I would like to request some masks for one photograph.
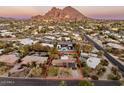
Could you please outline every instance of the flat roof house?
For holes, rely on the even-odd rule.
[[[19,40],[21,44],[26,45],[32,45],[34,41],[33,40],[29,38],[24,38],[26,39],[21,39]]]
[[[87,59],[87,65],[90,67],[95,69],[96,67],[100,62],[100,58],[95,57],[91,57]]]
[[[22,64],[27,64],[32,62],[36,62],[38,64],[42,63],[40,64],[42,64],[47,61],[48,57],[43,57],[31,55],[32,56],[27,56],[22,59]]]
[[[12,65],[16,64],[17,61],[18,63],[19,57],[17,57],[17,56],[13,54],[8,54],[10,55],[4,55],[0,56],[0,62],[3,62],[7,64],[8,65],[14,66]]]

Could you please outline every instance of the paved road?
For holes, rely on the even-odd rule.
[[[99,45],[93,40],[88,36],[87,35],[83,35],[87,38],[88,41],[92,42],[97,49],[100,50],[104,51],[104,54],[109,61],[120,69],[121,74],[122,72],[123,78],[124,76],[124,65],[122,64],[108,53],[104,48]]]
[[[43,79],[30,79],[16,78],[8,78],[0,77],[0,86],[57,86],[61,84],[59,83],[63,80],[55,80]],[[121,85],[119,81],[106,81],[98,80],[96,81],[90,81],[92,82],[96,85],[94,86],[120,86]],[[78,86],[79,84],[79,80],[64,80],[66,82],[67,86]]]

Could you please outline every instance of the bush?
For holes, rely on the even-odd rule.
[[[103,59],[102,59],[100,64],[103,66],[108,66],[108,64],[109,64],[107,60]]]
[[[41,77],[42,72],[42,68],[38,67],[33,67],[29,76],[30,77]]]
[[[93,76],[92,74],[91,79],[96,80],[100,79],[97,77],[99,76],[94,75]]]
[[[3,66],[5,66],[7,64],[3,62],[0,62],[0,67]]]
[[[120,82],[122,87],[123,85],[124,87],[124,80],[122,80]]]
[[[70,70],[60,70],[59,74],[60,76],[58,77],[67,77],[71,76],[70,72],[68,71]]]
[[[60,86],[67,86],[67,85],[66,81],[60,81],[59,87]]]
[[[30,46],[26,45],[24,46],[19,47],[18,51],[19,51],[21,57],[23,57],[27,55],[28,53],[29,55],[30,50]]]
[[[13,77],[23,77],[23,78],[27,76],[30,71],[30,69],[26,68],[23,69],[25,70],[18,72],[12,73],[8,76]]]
[[[97,75],[101,76],[101,74],[102,76],[105,71],[106,73],[106,68],[104,67],[100,67],[102,68],[97,69]]]
[[[114,75],[115,74],[109,74],[108,77],[109,80],[120,80],[121,78],[122,77],[118,74]]]
[[[50,67],[48,73],[48,75],[53,76],[57,76],[58,74],[58,68],[54,67]]]
[[[81,66],[84,67],[88,67],[86,63],[87,62],[81,62]]]
[[[118,69],[114,67],[111,68],[112,73],[108,75],[108,79],[111,80],[120,80],[121,79],[121,75],[118,73]]]
[[[0,75],[2,75],[7,72],[10,68],[6,66],[2,66],[1,68],[0,66]]]
[[[91,68],[87,67],[84,67],[83,70],[83,76],[86,77],[90,77]]]
[[[79,82],[79,86],[91,86],[95,85],[91,82],[86,80],[81,81]]]
[[[113,67],[112,66],[111,70],[113,74],[117,74],[118,72],[117,68]]]
[[[4,54],[14,51],[14,49],[10,47],[6,47],[8,48],[5,48],[3,52]]]
[[[90,53],[92,51],[93,47],[91,44],[87,44],[83,45],[83,49],[82,47],[83,52]]]
[[[99,57],[102,57],[104,54],[105,53],[101,50],[97,53]]]

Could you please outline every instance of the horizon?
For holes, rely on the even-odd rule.
[[[106,7],[102,6],[70,6],[72,7],[79,11],[80,12],[84,15],[90,18],[97,19],[116,20],[124,20],[124,13],[121,12],[124,10],[124,6],[104,6]],[[62,9],[67,6],[58,6],[60,7],[56,6],[1,6],[0,9],[0,17],[8,18],[21,19],[28,19],[32,17],[33,16],[39,15],[43,15],[49,11],[52,7],[56,7]],[[8,12],[8,10],[10,11],[12,12]]]

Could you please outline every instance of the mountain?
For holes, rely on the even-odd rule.
[[[72,20],[76,20],[74,19],[78,20],[81,20],[87,18],[86,16],[85,16],[81,13],[75,9],[69,6],[67,8],[66,6],[63,10],[64,18],[68,18]]]
[[[60,19],[61,17],[62,10],[58,8],[54,7],[44,15],[44,18],[46,19],[50,18],[49,19],[53,18],[51,19]]]
[[[43,16],[39,15],[32,17],[34,19],[50,19],[60,21],[65,20],[69,20],[73,21],[77,20],[77,21],[85,19],[87,19],[87,17],[85,16],[77,10],[71,7],[72,6],[67,6],[69,7],[65,7],[64,9],[61,9],[54,7],[49,11],[45,14]]]
[[[32,16],[31,19],[42,19],[43,16],[41,15],[35,15],[37,16]]]

